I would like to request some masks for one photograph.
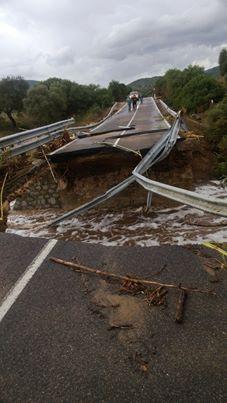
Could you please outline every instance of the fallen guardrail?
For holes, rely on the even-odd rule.
[[[6,136],[0,139],[0,155],[6,155],[8,158],[25,153],[40,146],[41,145],[49,142],[61,135],[65,128],[74,122],[73,118],[69,119],[58,122],[52,124],[29,130]]]
[[[211,213],[227,217],[227,200],[220,199],[209,196],[205,196],[197,193],[197,192],[187,190],[169,185],[154,181],[145,177],[137,172],[134,171],[133,173],[136,178],[136,181],[145,189],[149,192],[155,193],[165,197],[176,201],[196,208]]]

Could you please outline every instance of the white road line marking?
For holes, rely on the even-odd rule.
[[[130,125],[134,119],[137,112],[140,106],[140,103],[137,108],[136,109],[136,110],[128,124],[129,127]],[[118,142],[120,141],[120,137],[115,141],[114,146],[114,147],[117,146]],[[126,132],[126,130],[125,130],[121,132],[119,136],[121,136],[125,134]]]
[[[97,129],[104,125],[106,122],[110,121],[110,119],[114,117],[122,111],[127,105],[125,102],[122,107],[116,112],[107,119],[106,120],[102,122],[97,126],[91,130],[89,131],[92,132],[93,132]]]
[[[21,293],[41,265],[52,249],[53,249],[57,242],[57,240],[50,240],[42,249],[39,253],[34,259],[14,285],[3,300],[2,304],[0,306],[0,323],[4,317]]]

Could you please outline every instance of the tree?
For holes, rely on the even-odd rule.
[[[208,139],[217,153],[218,153],[218,157],[217,172],[220,175],[227,175],[227,116],[227,96],[225,96],[223,100],[213,107],[207,114],[208,127],[207,136]]]
[[[51,122],[70,117],[75,114],[80,114],[88,111],[89,109],[94,107],[103,108],[110,106],[113,102],[113,98],[111,92],[108,90],[92,84],[88,85],[80,85],[71,81],[58,78],[50,78],[42,82],[29,90],[28,95],[24,102],[27,112],[36,119],[37,123],[51,123]]]
[[[196,65],[190,65],[182,71],[182,84],[183,86],[187,84],[190,80],[201,77],[201,76],[205,76],[205,72],[203,67]]]
[[[62,90],[56,83],[52,83],[49,88],[43,82],[30,89],[28,92],[27,98],[23,101],[27,112],[34,117],[35,121],[40,124],[45,124],[53,122],[62,119],[66,117],[67,104],[65,95]]]
[[[6,113],[13,126],[16,127],[16,122],[13,116],[13,112],[21,112],[23,108],[23,100],[26,96],[28,88],[28,84],[21,76],[15,77],[11,77],[7,76],[9,77],[3,78],[0,82],[0,111]]]
[[[219,67],[221,76],[224,77],[227,72],[227,49],[225,48],[221,50],[219,57]]]
[[[214,78],[205,74],[203,67],[190,65],[182,71],[178,69],[174,69],[168,70],[164,76],[156,82],[157,93],[161,95],[166,100],[168,104],[176,109],[183,107],[185,107],[189,113],[192,112],[198,112],[198,109],[206,110],[209,106],[212,98],[214,102],[218,102],[224,97],[224,87]]]
[[[114,80],[109,83],[108,89],[110,92],[115,102],[116,101],[124,101],[130,91],[130,89],[124,84]]]
[[[220,101],[223,97],[225,92],[223,87],[214,77],[208,76],[204,74],[194,78],[187,83],[181,90],[178,97],[178,103],[179,107],[184,106],[188,112],[198,112],[198,109],[202,108],[202,110],[207,110],[212,99],[215,103]]]
[[[227,138],[227,134],[226,136],[227,130],[227,96],[225,96],[225,98],[219,103],[212,108],[207,114],[207,119],[209,128],[208,133],[208,137],[211,142],[216,145],[217,145],[221,142],[223,138]]]
[[[182,71],[181,71],[177,69],[171,69],[166,72],[165,77],[165,84],[166,82],[165,92],[167,100],[167,102],[175,107],[178,107],[177,98],[181,89],[183,84],[182,75]]]
[[[104,108],[111,106],[113,103],[114,102],[113,97],[111,93],[108,89],[104,88],[102,88],[98,87],[95,92],[95,96],[96,102],[99,107],[103,109]]]

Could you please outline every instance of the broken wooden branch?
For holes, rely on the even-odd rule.
[[[181,287],[179,294],[179,296],[177,301],[176,308],[175,321],[178,323],[182,323],[183,319],[185,304],[187,297],[187,292],[183,289]]]
[[[54,174],[53,170],[49,161],[44,150],[43,146],[41,147],[42,151],[42,152],[47,163],[50,170],[52,176],[55,183],[57,184],[58,182]]]
[[[85,274],[92,274],[97,275],[102,277],[106,277],[122,281],[126,281],[130,280],[131,282],[143,284],[147,286],[151,286],[154,285],[162,287],[177,289],[179,289],[179,286],[180,285],[175,284],[171,284],[163,283],[152,280],[148,280],[141,278],[134,278],[127,276],[118,275],[116,274],[87,267],[80,264],[67,261],[58,258],[52,257],[49,259],[58,264],[60,264],[70,268],[74,271],[79,272],[81,272]],[[210,294],[214,294],[213,290],[209,289],[204,289],[189,287],[185,287],[181,285],[180,289],[183,290],[190,292],[196,292]]]

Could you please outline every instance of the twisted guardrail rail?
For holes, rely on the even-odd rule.
[[[61,135],[62,131],[67,127],[74,122],[73,118],[61,121],[48,125],[43,126],[38,128],[32,129],[6,136],[0,139],[0,155],[6,154],[8,158],[25,153],[42,145],[51,141],[55,138]]]
[[[209,196],[205,196],[195,192],[172,186],[158,182],[152,180],[145,177],[137,172],[133,172],[134,176],[136,177],[136,181],[144,188],[150,192],[158,194],[165,197],[190,206],[215,214],[227,217],[227,200],[220,199]]]
[[[137,166],[134,170],[133,173],[136,179],[136,182],[149,192],[148,195],[147,206],[149,207],[151,203],[151,194],[154,193],[158,194],[162,196],[176,201],[199,209],[205,211],[215,214],[227,217],[227,198],[223,200],[223,199],[216,198],[209,196],[205,196],[195,192],[180,188],[161,183],[148,178],[142,175]],[[159,100],[164,108],[168,111],[168,113],[176,118],[180,119],[180,112],[177,113],[171,109],[161,100]],[[171,142],[169,142],[169,146],[167,143],[167,147],[170,146],[170,149],[165,151],[168,155],[172,148]]]

